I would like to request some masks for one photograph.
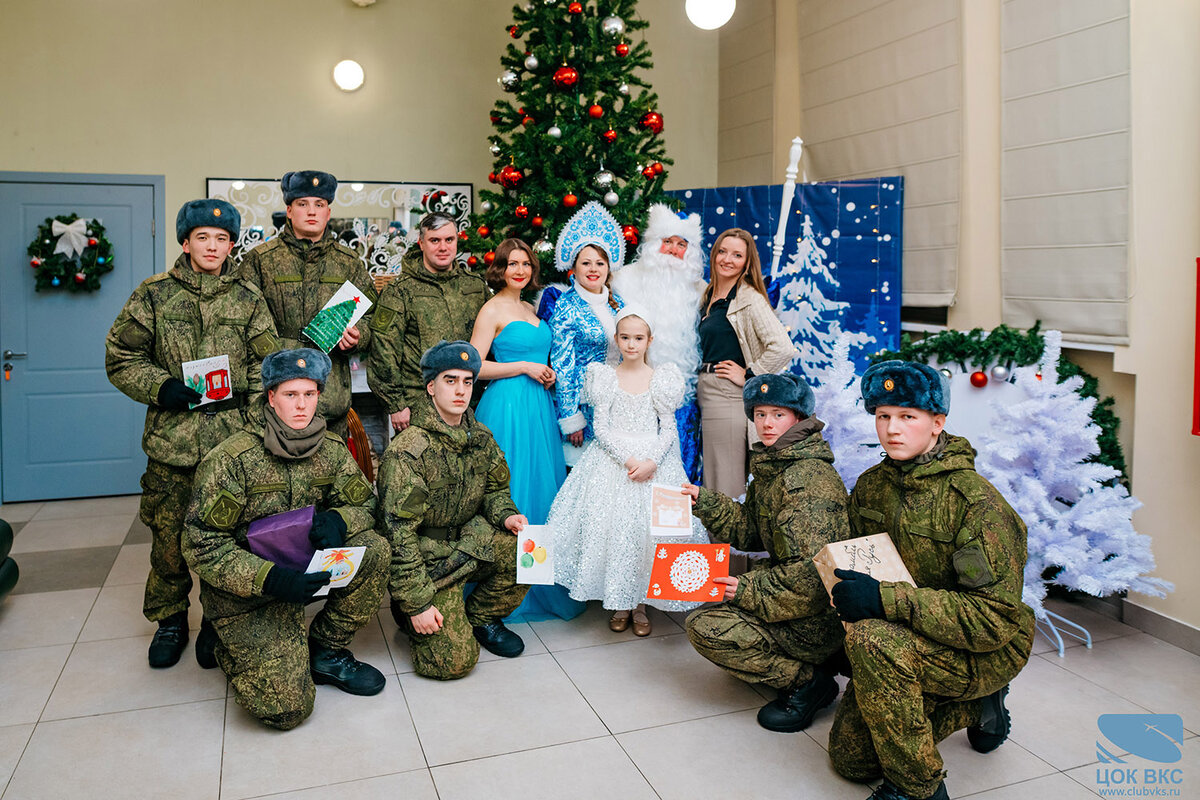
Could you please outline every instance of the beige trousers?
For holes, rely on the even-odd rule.
[[[735,499],[745,493],[747,476],[748,450],[748,426],[744,411],[741,387],[713,373],[700,373],[697,386],[697,399],[701,416],[703,471],[703,486]]]

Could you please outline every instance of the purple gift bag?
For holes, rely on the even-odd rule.
[[[312,528],[315,506],[310,506],[258,519],[250,524],[247,535],[250,551],[266,560],[301,572],[305,571],[316,549],[309,541],[309,534]]]

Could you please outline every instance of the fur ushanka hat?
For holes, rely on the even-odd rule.
[[[481,364],[481,358],[476,348],[466,341],[450,341],[442,340],[425,352],[420,361],[423,381],[427,384],[443,372],[452,369],[461,369],[470,371],[473,377],[477,377]]]
[[[896,360],[891,360],[872,365],[864,374],[861,380],[861,393],[867,413],[874,413],[878,406],[893,406],[919,409],[938,414],[949,414],[950,391],[948,381],[938,370],[926,364]]]
[[[185,241],[193,229],[200,227],[216,227],[227,231],[233,240],[237,241],[240,231],[240,213],[229,203],[220,199],[205,198],[186,202],[178,211],[176,223],[177,241],[181,244]]]
[[[790,409],[805,418],[812,415],[815,405],[815,398],[811,389],[805,381],[797,375],[785,374],[756,375],[745,382],[743,393],[744,410],[747,418],[753,420],[754,408],[761,405],[771,405]]]
[[[281,183],[285,204],[289,205],[295,200],[302,197],[318,197],[332,204],[337,186],[337,179],[329,173],[311,170],[306,170],[295,172],[288,172],[282,178]]]
[[[323,390],[332,366],[329,356],[319,350],[308,348],[279,350],[263,359],[261,369],[264,390],[272,389],[282,383],[292,379],[303,378],[313,380]]]

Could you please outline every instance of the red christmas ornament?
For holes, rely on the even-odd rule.
[[[41,265],[42,261],[40,258],[35,257],[30,260],[30,266],[36,269],[38,267]]]
[[[573,15],[578,15],[582,14],[583,10],[583,5],[579,2],[571,2],[568,6],[568,12]]]
[[[618,135],[616,131],[610,128],[601,134],[602,138],[608,143],[610,144],[614,143],[617,139]]]
[[[626,57],[630,51],[630,46],[626,43],[623,42],[616,45],[615,48],[616,55],[620,57]]]
[[[518,205],[514,210],[514,215],[519,219],[526,219],[529,215],[529,210],[527,206],[523,205]]]
[[[568,208],[572,208],[576,206],[578,202],[578,199],[576,195],[568,193],[562,197],[562,205]]]
[[[578,80],[578,72],[575,68],[568,66],[562,66],[555,71],[551,79],[557,87],[564,89],[574,86]]]
[[[90,238],[87,240],[88,246],[95,246],[98,244],[98,240],[95,238]]]
[[[498,183],[498,175],[494,172],[490,172],[488,175],[488,181],[493,184]]]
[[[638,244],[638,236],[639,232],[637,227],[632,225],[627,225],[622,228],[622,233],[625,240],[629,245],[634,246]]]
[[[663,163],[655,161],[650,165],[655,175],[663,174],[664,169]]]
[[[1034,374],[1037,380],[1042,381],[1043,377],[1042,373],[1039,372]]]
[[[459,231],[458,236],[459,240],[465,242],[469,237],[466,231]]]
[[[656,176],[652,166],[646,166],[642,171],[643,176],[648,179],[652,179]]]
[[[588,115],[595,119],[599,119],[603,117],[604,111],[603,107],[597,104],[593,104],[588,109]]]
[[[493,262],[495,258],[495,251],[489,251],[484,254],[483,259],[485,264],[490,266]]]
[[[983,388],[988,382],[988,378],[985,372],[979,371],[975,371],[970,376],[970,383],[977,388]]]
[[[530,221],[531,225],[538,228],[542,227],[543,223],[543,218],[540,216],[534,216]]]
[[[525,116],[522,120],[522,124],[526,126],[530,125],[530,124],[534,123],[534,119],[530,116]]]
[[[511,165],[502,168],[498,176],[499,183],[506,188],[513,189],[517,188],[521,183],[525,177],[523,171]]]
[[[479,262],[478,258],[473,255],[467,258],[467,265],[473,268],[477,266]]]
[[[521,33],[519,28],[517,25],[513,25],[508,28],[509,35],[514,39],[520,38]]]
[[[639,123],[640,127],[649,130],[655,134],[660,134],[664,128],[663,118],[661,114],[655,111],[651,111],[644,114]]]
[[[79,272],[75,274],[74,279],[76,283],[81,284],[86,280],[86,276],[83,272]]]
[[[478,227],[477,231],[480,237],[486,238],[491,233],[490,228],[486,225],[482,225]]]
[[[489,118],[492,124],[498,124],[500,121],[500,117],[495,114],[489,114]]]

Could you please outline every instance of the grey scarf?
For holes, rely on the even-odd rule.
[[[323,443],[326,430],[326,420],[320,416],[314,416],[310,424],[301,430],[292,429],[279,418],[272,407],[267,405],[264,410],[265,424],[263,434],[264,446],[272,455],[289,460],[301,460],[314,455]]]

